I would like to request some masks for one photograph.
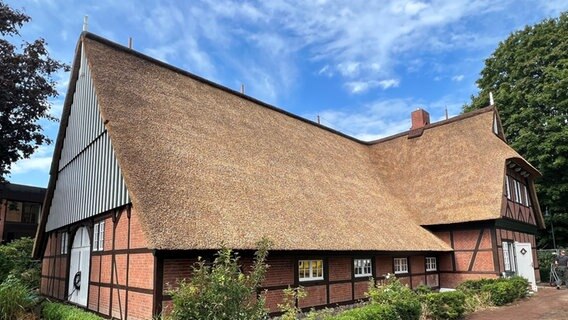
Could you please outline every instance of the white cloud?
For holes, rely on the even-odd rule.
[[[51,164],[53,151],[53,147],[40,146],[30,158],[20,160],[12,164],[11,169],[11,174],[23,174],[31,172],[37,172],[47,174],[49,171]]]
[[[462,74],[458,75],[456,75],[451,78],[453,80],[451,81],[459,82],[463,80],[464,79],[464,75]]]
[[[319,75],[324,75],[328,77],[332,77],[333,76],[333,72],[331,70],[330,66],[326,64],[326,65],[321,68],[318,72]]]
[[[391,88],[398,87],[401,82],[397,79],[387,79],[379,81],[374,80],[364,81],[348,81],[345,85],[351,93],[356,94],[367,92],[369,90],[375,88],[380,87],[384,90]]]

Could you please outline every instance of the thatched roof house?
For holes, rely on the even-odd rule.
[[[102,251],[100,265],[108,246],[96,242],[112,233],[112,254],[148,254],[156,262],[152,270],[158,278],[151,289],[155,292],[168,260],[177,257],[170,252],[183,252],[189,258],[193,253],[216,249],[222,244],[235,249],[251,250],[261,237],[272,239],[274,252],[325,252],[332,259],[332,253],[365,253],[370,256],[389,253],[429,256],[426,269],[438,260],[452,261],[454,273],[459,266],[453,252],[460,237],[439,226],[463,226],[474,221],[479,238],[472,256],[469,271],[476,271],[475,256],[485,242],[489,243],[492,256],[488,273],[500,272],[498,229],[496,223],[512,205],[504,194],[510,169],[515,169],[527,191],[523,199],[533,202],[522,207],[528,228],[544,227],[533,183],[539,173],[506,144],[497,112],[493,106],[431,125],[421,109],[411,131],[376,141],[364,142],[302,118],[89,33],[84,33],[79,43],[55,152],[45,209],[34,253],[49,260],[50,241],[71,235],[90,238],[95,244],[87,244],[80,250]],[[132,227],[143,245],[133,253],[131,242],[117,253],[116,241],[120,241],[122,227],[130,240]],[[377,260],[373,259],[373,275],[380,277]],[[127,212],[127,227],[121,224],[121,212]],[[153,295],[154,305],[163,303],[163,296]],[[391,266],[396,272],[403,262],[398,260]],[[357,298],[354,281],[350,300]],[[89,285],[103,288],[102,279]],[[436,266],[436,284],[440,272]]]

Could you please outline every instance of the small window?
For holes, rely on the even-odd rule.
[[[395,274],[406,273],[408,272],[408,262],[407,258],[394,258],[394,272]]]
[[[515,272],[515,260],[513,243],[509,241],[505,241],[503,242],[502,243],[503,254],[504,260],[504,267],[505,271],[514,272]]]
[[[506,191],[506,195],[507,199],[511,200],[511,192],[509,176],[506,176],[505,179]]]
[[[67,254],[68,252],[68,233],[66,232],[64,232],[60,234],[61,238],[61,249],[60,253],[63,254]]]
[[[528,194],[528,190],[527,186],[523,185],[525,200],[525,204],[526,206],[530,206],[531,205],[530,200],[530,198]]]
[[[521,194],[521,185],[519,181],[518,180],[514,180],[515,194],[516,199],[514,200],[518,203],[522,203],[523,202]]]
[[[323,260],[299,260],[298,267],[299,281],[305,281],[322,280],[324,279],[323,272]]]
[[[372,266],[371,259],[354,259],[354,273],[355,277],[368,277],[372,276]]]
[[[437,261],[436,257],[426,257],[426,271],[436,271],[437,269]]]
[[[104,228],[105,223],[104,220],[97,223],[96,222],[94,226],[93,237],[93,251],[103,251],[104,249],[104,235],[105,227]]]

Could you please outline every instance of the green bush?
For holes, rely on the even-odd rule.
[[[172,296],[173,304],[171,318],[188,320],[195,319],[232,319],[236,320],[243,319],[262,319],[267,318],[267,313],[262,296],[257,298],[257,291],[263,280],[268,266],[265,262],[268,252],[269,242],[265,240],[259,243],[259,248],[255,255],[255,260],[250,273],[244,275],[239,265],[239,257],[229,249],[223,248],[218,252],[217,256],[210,266],[200,259],[194,266],[192,277],[188,280],[179,281],[179,287],[169,292]]]
[[[399,316],[394,306],[378,304],[371,304],[366,306],[349,310],[342,313],[336,316],[328,317],[324,319],[328,320],[395,320],[406,319]]]
[[[371,280],[368,291],[366,294],[372,303],[388,305],[392,306],[395,310],[400,319],[410,320],[419,319],[421,314],[421,304],[418,296],[409,288],[401,283],[397,278],[392,275],[387,275],[386,284],[384,285],[375,285],[373,278]]]
[[[540,267],[540,277],[541,281],[545,282],[549,282],[550,280],[550,273],[551,265],[554,261],[555,259],[555,255],[553,255],[551,251],[537,251],[539,265]]]
[[[34,289],[39,287],[40,273],[40,262],[32,259],[32,252],[34,240],[30,238],[22,238],[0,246],[0,283],[4,281],[9,275],[19,278],[27,286]]]
[[[432,290],[429,286],[422,284],[421,284],[416,288],[415,287],[414,292],[419,295],[426,295],[432,292]]]
[[[9,320],[22,318],[37,302],[37,296],[19,279],[10,275],[0,284],[0,320]]]
[[[516,276],[508,279],[505,279],[491,283],[483,285],[481,290],[490,293],[490,300],[493,304],[497,306],[501,306],[519,299],[525,297],[527,294],[528,281],[521,277]]]
[[[504,280],[506,279],[480,279],[478,280],[468,280],[463,282],[459,285],[458,285],[456,289],[467,293],[468,292],[477,293],[481,292],[483,286],[490,284],[493,284]]]
[[[424,300],[429,316],[433,319],[459,319],[465,313],[465,305],[466,295],[460,291],[450,291],[452,292],[434,293],[430,293],[426,295]]]
[[[102,318],[92,313],[83,310],[76,307],[59,303],[51,302],[47,302],[42,305],[42,315],[43,319],[48,320],[102,320]]]

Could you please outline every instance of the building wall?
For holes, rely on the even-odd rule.
[[[283,303],[283,290],[289,287],[303,286],[307,293],[307,297],[299,301],[299,307],[308,309],[313,307],[332,306],[352,303],[364,299],[369,285],[369,277],[358,278],[354,276],[353,265],[353,258],[371,258],[373,262],[372,277],[379,283],[383,282],[387,273],[394,273],[393,255],[381,254],[354,255],[350,253],[307,254],[287,253],[271,253],[268,259],[269,268],[259,293],[265,297],[267,307],[271,313],[278,312],[278,304]],[[186,253],[175,257],[171,256],[163,259],[163,271],[162,290],[163,309],[166,314],[171,310],[171,298],[168,291],[176,287],[177,281],[191,276],[192,265],[197,261],[196,254]],[[425,254],[419,254],[396,256],[408,258],[409,268],[409,273],[397,275],[402,282],[414,288],[422,284],[438,287],[439,283],[439,271],[425,272]],[[322,259],[324,263],[324,280],[305,282],[300,282],[297,273],[299,259]],[[252,262],[249,254],[240,253],[243,270],[247,271]],[[427,255],[437,257],[439,262],[442,255]]]
[[[540,282],[540,277],[536,247],[535,234],[525,231],[511,230],[495,226],[493,223],[473,223],[451,226],[446,226],[447,231],[438,229],[432,232],[451,246],[455,250],[452,254],[440,258],[440,287],[453,288],[463,281],[484,278],[495,278],[500,276],[504,271],[504,261],[502,245],[502,241],[513,241],[531,243],[536,280]],[[520,223],[512,223],[513,228]],[[524,223],[519,227],[526,227]]]
[[[499,259],[499,272],[505,272],[503,253],[502,242],[505,241],[529,243],[531,244],[533,260],[534,270],[535,268],[535,277],[537,282],[540,282],[540,268],[537,256],[536,239],[535,235],[529,233],[511,230],[500,228],[496,228],[496,233],[497,251]]]
[[[443,257],[440,262],[440,286],[447,288],[454,288],[460,283],[466,280],[499,277],[499,272],[496,265],[494,238],[494,229],[491,224],[481,225],[474,225],[468,226],[447,226],[447,230],[439,230],[432,232],[448,244],[454,249],[453,253]]]
[[[154,276],[155,258],[151,250],[147,249],[147,242],[141,228],[138,216],[133,208],[126,206],[118,210],[106,213],[78,223],[56,231],[49,233],[47,244],[42,261],[42,278],[40,291],[43,295],[48,296],[61,300],[66,300],[68,279],[68,255],[61,254],[61,233],[81,225],[88,225],[91,239],[91,247],[93,242],[93,224],[105,220],[104,245],[104,250],[91,252],[90,276],[87,309],[106,317],[113,317],[121,319],[147,319],[152,318],[154,307]],[[71,232],[68,239],[74,239]]]

